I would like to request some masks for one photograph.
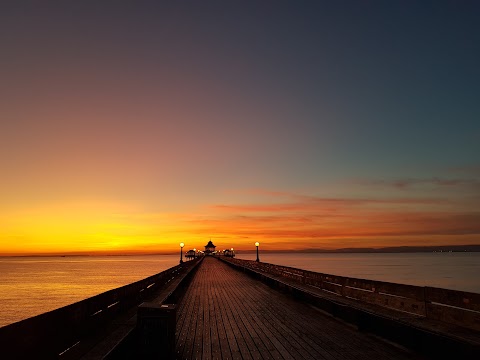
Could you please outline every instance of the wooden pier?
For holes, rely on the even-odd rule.
[[[1,359],[80,359],[84,360],[151,359],[385,359],[434,359],[441,358],[470,359],[480,358],[480,294],[341,277],[253,261],[241,260],[223,256],[202,256],[137,282],[53,311],[0,328]]]
[[[176,359],[315,359],[411,359],[412,355],[406,351],[388,344],[364,333],[359,332],[334,318],[281,293],[212,257],[206,257],[187,290],[179,310],[179,317],[176,330]]]

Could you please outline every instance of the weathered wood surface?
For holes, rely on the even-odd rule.
[[[70,360],[81,358],[82,360],[119,359],[124,359],[137,358],[141,356],[141,349],[138,348],[137,315],[138,311],[142,305],[131,309],[115,319],[105,330],[106,335],[97,339],[90,337],[79,344],[89,351],[86,352],[79,349],[78,355],[74,353],[69,356],[62,356],[61,359]],[[185,262],[181,265],[183,269],[175,278],[168,279],[168,283],[150,296],[144,298],[143,306],[148,306],[147,303],[153,304],[153,306],[169,303],[178,303],[179,299],[183,294],[185,289],[188,285],[189,278],[194,274],[196,268],[203,258],[197,258],[196,260]],[[139,355],[135,355],[138,351]]]
[[[168,288],[170,284],[188,273],[195,263],[192,261],[176,266],[144,279],[100,294],[64,307],[2,327],[0,329],[1,359],[52,359],[59,358],[63,359],[78,358],[84,351],[85,344],[98,336],[104,336],[103,331],[106,326],[123,314],[134,308],[145,299],[147,299],[163,289]]]
[[[425,297],[429,302],[438,303],[450,306],[467,309],[475,311],[480,312],[480,294],[474,293],[451,290],[439,288],[430,287],[426,287]]]
[[[278,276],[317,288],[344,297],[357,300],[391,309],[453,324],[475,330],[480,331],[480,294],[429,287],[424,287],[371,280],[351,278],[320,273],[278,265],[247,260],[233,259],[227,259],[231,262],[244,267]]]
[[[358,331],[331,317],[303,303],[299,302],[272,289],[261,282],[233,269],[226,264],[214,258],[207,257],[200,266],[179,307],[176,336],[176,359],[328,359],[412,359],[412,355]]]
[[[359,279],[320,273],[278,265],[246,260],[233,259],[237,264],[293,280],[331,292],[341,296],[350,298],[418,315],[425,315],[425,292],[424,288],[416,286],[363,279]]]

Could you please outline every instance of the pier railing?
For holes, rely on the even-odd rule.
[[[296,282],[310,286],[335,295],[364,302],[399,311],[449,323],[480,331],[480,294],[432,287],[424,287],[371,280],[346,277],[314,272],[290,267],[248,260],[225,258],[224,260],[238,266],[294,280]]]
[[[89,337],[102,330],[105,325],[121,313],[134,307],[167,285],[176,278],[184,273],[194,266],[197,260],[186,262],[144,279],[100,294],[64,307],[23,320],[0,328],[0,338],[2,345],[2,355],[9,359],[40,358],[60,358],[72,353],[72,349],[76,347],[84,337]]]

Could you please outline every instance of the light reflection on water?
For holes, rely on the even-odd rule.
[[[153,256],[55,257],[20,257],[14,258],[0,257],[0,327],[14,322],[58,308],[120,286],[125,285],[157,273],[178,264],[178,255],[151,255]],[[480,253],[425,253],[403,254],[307,254],[259,253],[262,261],[336,275],[424,286],[432,286],[480,293]],[[239,259],[255,259],[256,255],[237,253]]]
[[[178,256],[170,255],[153,255],[151,256],[109,256],[99,257],[95,256],[55,257],[0,257],[0,326],[2,326],[70,304],[112,289],[131,283],[162,271],[178,264]]]

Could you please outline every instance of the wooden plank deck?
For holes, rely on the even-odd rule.
[[[316,309],[272,289],[266,285],[234,269],[214,258],[206,257],[202,263],[191,283],[179,308],[176,333],[176,359],[310,359],[314,360],[357,359],[408,359],[417,358],[410,353],[356,330]]]

